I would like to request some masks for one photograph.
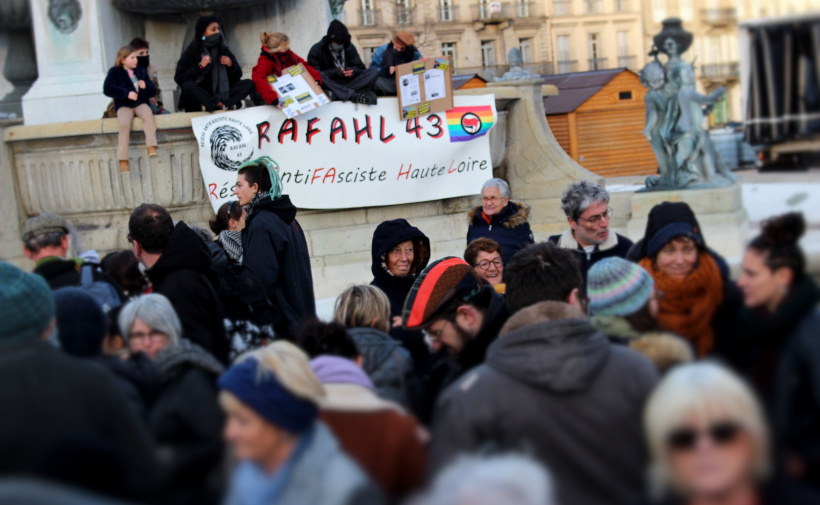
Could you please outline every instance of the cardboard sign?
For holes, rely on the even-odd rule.
[[[400,65],[396,69],[396,77],[397,93],[399,101],[399,113],[401,119],[409,119],[433,113],[446,111],[453,108],[453,90],[451,64],[449,56],[430,57],[427,61],[419,60]]]
[[[283,70],[282,75],[278,78],[272,75],[267,76],[268,82],[279,96],[281,111],[289,118],[308,112],[330,102],[319,85],[307,71],[301,63]]]

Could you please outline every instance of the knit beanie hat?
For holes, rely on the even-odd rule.
[[[352,361],[348,359],[335,356],[320,356],[310,361],[311,368],[322,384],[352,384],[361,386],[375,392],[375,387],[371,380],[363,370]]]
[[[96,356],[102,353],[102,343],[107,330],[107,320],[102,308],[94,297],[82,289],[75,287],[65,287],[55,290],[53,294],[56,306],[57,328],[58,332],[57,336],[62,349],[69,354],[81,358],[87,358]]]
[[[55,312],[55,305],[51,290],[45,280],[39,275],[27,273],[16,267],[6,262],[0,262],[0,346],[7,345],[38,338],[50,324]]]
[[[466,261],[457,257],[447,257],[433,263],[426,268],[415,282],[405,302],[402,318],[402,324],[406,329],[413,330],[420,329],[434,319],[440,309],[448,302],[458,296],[467,301],[482,291],[483,283],[474,270]]]
[[[700,226],[694,213],[686,202],[663,202],[650,209],[643,241],[643,257],[653,257],[671,240],[677,237],[684,236],[692,238],[700,248],[704,248],[705,244],[700,233]]]
[[[654,286],[654,280],[645,269],[638,265],[618,257],[609,257],[594,264],[589,271],[588,278],[588,295],[590,302],[590,311],[592,315],[603,316],[619,316],[623,317],[633,314],[642,308],[650,299]]]

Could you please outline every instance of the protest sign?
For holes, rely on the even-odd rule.
[[[431,113],[442,112],[453,109],[453,93],[452,70],[449,56],[429,57],[427,61],[419,60],[400,65],[396,69],[396,76],[397,96],[399,100],[399,114],[402,119],[418,117]]]
[[[191,123],[198,143],[200,167],[210,200],[215,210],[223,203],[232,199],[239,165],[264,154],[275,160],[287,194],[298,208],[335,209],[401,204],[478,194],[483,183],[493,176],[488,134],[497,118],[494,95],[455,97],[455,107],[449,111],[406,120],[399,119],[396,98],[380,98],[377,106],[357,107],[350,103],[334,102],[294,118],[288,118],[277,108],[264,106],[194,118]]]
[[[268,82],[279,96],[279,102],[282,111],[289,119],[317,108],[330,102],[321,88],[307,71],[302,63],[300,63],[284,70],[278,78],[272,75],[267,76]]]

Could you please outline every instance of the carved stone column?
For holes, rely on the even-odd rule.
[[[22,117],[22,97],[29,89],[38,76],[36,58],[31,30],[31,18],[27,0],[6,0],[0,3],[0,29],[6,37],[8,45],[8,50],[3,67],[3,75],[15,88],[0,100],[0,119],[14,119]]]

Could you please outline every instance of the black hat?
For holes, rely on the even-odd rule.
[[[346,45],[350,43],[351,40],[351,36],[346,26],[341,22],[337,20],[333,20],[328,27],[327,35],[330,41]]]

